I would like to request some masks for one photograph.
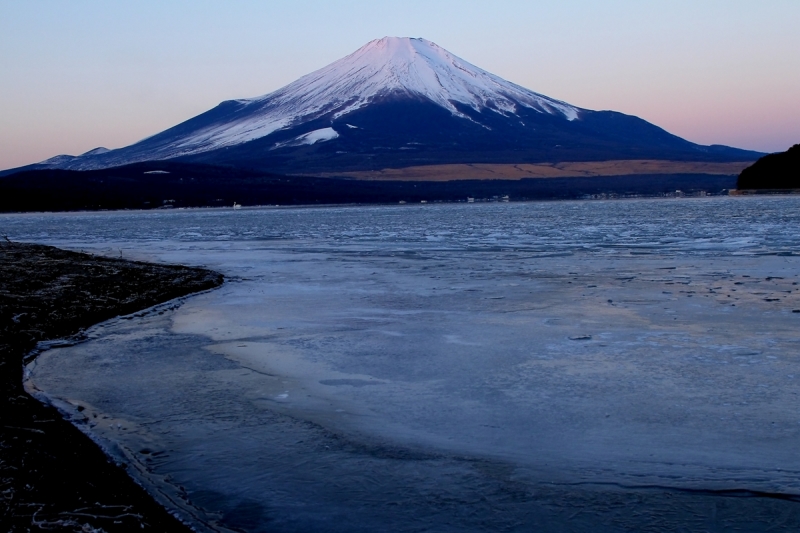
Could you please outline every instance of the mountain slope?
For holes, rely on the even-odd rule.
[[[690,143],[639,118],[609,111],[591,111],[530,91],[470,64],[428,40],[388,37],[370,42],[357,51],[274,92],[258,98],[225,101],[212,110],[126,148],[43,162],[49,168],[96,169],[149,160],[177,159],[185,161],[264,169],[279,172],[323,172],[448,163],[521,163],[642,158],[711,161],[754,160],[761,154],[724,147],[705,147]]]

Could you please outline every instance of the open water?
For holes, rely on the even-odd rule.
[[[229,278],[223,288],[92,328],[86,342],[47,351],[29,367],[28,387],[57,405],[131,471],[159,499],[201,531],[731,531],[800,530],[800,246],[800,197],[695,199],[212,210],[2,215],[0,227],[10,238],[135,259],[209,266]]]

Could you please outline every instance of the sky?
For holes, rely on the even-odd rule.
[[[0,170],[32,163],[63,153],[76,155],[99,146],[118,149],[215,107],[220,101],[267,94],[350,53],[371,40],[385,36],[425,37],[473,64],[534,91],[589,109],[618,111],[640,117],[695,143],[726,145],[769,152],[783,151],[800,140],[800,0],[701,0],[558,0],[402,0],[146,0],[109,2],[105,0],[0,0]]]

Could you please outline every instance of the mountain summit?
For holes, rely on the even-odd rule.
[[[558,113],[570,120],[577,118],[579,110],[573,106],[530,91],[483,70],[459,58],[430,41],[423,39],[385,37],[367,44],[352,54],[302,78],[282,89],[252,101],[266,101],[290,108],[303,108],[306,114],[336,108],[333,118],[338,118],[378,100],[388,98],[415,98],[430,101],[459,117],[471,119],[459,110],[459,106],[467,106],[477,112],[489,109],[504,115],[515,114],[519,105],[547,113]]]
[[[760,154],[719,146],[702,146],[683,140],[639,118],[610,111],[589,111],[534,92],[478,68],[426,39],[387,37],[369,42],[353,53],[270,94],[254,98],[225,101],[209,111],[133,145],[112,151],[92,151],[78,157],[58,156],[41,164],[52,168],[95,169],[143,161],[169,159],[297,173],[350,171],[449,163],[523,163],[625,159],[665,159],[695,161],[753,160]]]

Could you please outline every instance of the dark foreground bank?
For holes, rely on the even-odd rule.
[[[221,275],[207,270],[178,266],[157,265],[88,255],[46,246],[5,242],[0,243],[0,413],[0,531],[189,531],[182,524],[150,498],[146,492],[129,478],[124,469],[112,463],[92,441],[59,415],[55,408],[43,405],[23,390],[23,359],[41,341],[77,335],[88,326],[119,315],[128,314],[172,299],[219,286],[223,280]]]

